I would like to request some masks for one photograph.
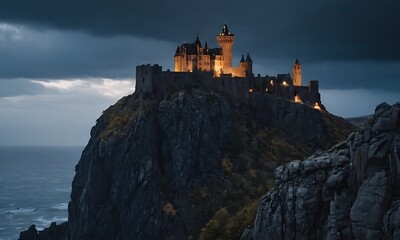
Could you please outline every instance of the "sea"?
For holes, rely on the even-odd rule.
[[[35,224],[39,231],[48,226],[53,222],[60,223],[67,221],[68,217],[68,203],[70,199],[71,186],[75,171],[75,165],[78,163],[83,147],[0,147],[0,240],[15,240],[19,238],[19,233],[27,229],[30,225]]]

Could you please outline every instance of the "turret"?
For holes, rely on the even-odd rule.
[[[223,61],[223,69],[224,73],[230,73],[232,68],[232,48],[234,41],[234,36],[235,35],[230,32],[229,31],[226,23],[225,23],[220,34],[218,36],[217,34],[217,39],[218,43],[222,49]]]
[[[292,72],[293,84],[295,86],[302,86],[302,80],[301,65],[298,59],[296,59],[295,63],[294,63]]]
[[[197,34],[196,33],[195,44],[201,47],[201,42]]]
[[[253,74],[252,71],[252,63],[253,63],[251,58],[249,52],[247,52],[246,60],[244,61],[246,73],[246,76],[251,76]]]

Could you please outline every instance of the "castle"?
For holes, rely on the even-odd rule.
[[[243,55],[238,67],[232,67],[232,49],[234,41],[234,35],[228,29],[227,24],[224,24],[222,31],[217,37],[218,44],[220,45],[220,48],[209,48],[207,41],[203,49],[200,39],[197,35],[194,43],[184,44],[178,46],[174,57],[174,72],[181,72],[208,71],[213,72],[214,77],[218,77],[224,74],[230,74],[234,77],[244,77],[252,75],[252,61],[248,52],[245,60]]]
[[[319,91],[319,84],[317,80],[309,80],[307,86],[302,86],[302,80],[301,65],[298,59],[295,62],[292,69],[292,74],[279,74],[275,76],[261,75],[254,76],[252,68],[253,62],[248,52],[245,59],[243,54],[240,63],[236,67],[232,65],[232,49],[235,36],[228,29],[227,23],[223,25],[222,32],[217,35],[217,41],[220,47],[218,48],[209,48],[207,41],[203,47],[198,36],[196,36],[194,43],[185,43],[177,47],[174,57],[174,71],[162,71],[162,67],[158,65],[141,65],[136,67],[136,91],[146,94],[150,94],[162,100],[168,93],[183,88],[198,87],[202,87],[227,94],[245,103],[252,103],[255,98],[259,99],[265,96],[272,95],[289,99],[293,101],[305,104],[320,110],[325,108],[321,103]]]

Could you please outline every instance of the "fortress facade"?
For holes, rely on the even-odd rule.
[[[234,42],[234,35],[228,29],[227,24],[224,24],[223,28],[220,34],[217,35],[217,40],[220,47],[218,48],[209,48],[207,41],[203,49],[200,39],[197,35],[194,43],[186,43],[178,46],[174,57],[174,72],[181,72],[208,71],[213,73],[214,77],[218,77],[224,74],[230,74],[234,77],[243,77],[250,76],[252,72],[252,61],[248,52],[245,60],[243,54],[238,67],[232,67],[232,49]]]
[[[136,67],[136,91],[146,94],[151,94],[162,100],[169,93],[183,88],[198,87],[202,87],[229,95],[245,103],[257,104],[253,99],[260,99],[273,95],[277,97],[282,97],[297,102],[309,105],[320,110],[325,108],[321,103],[319,91],[319,84],[317,80],[309,80],[307,86],[302,86],[302,79],[301,64],[297,58],[292,68],[292,75],[289,73],[272,76],[253,75],[252,62],[249,52],[245,58],[243,54],[238,66],[232,66],[232,49],[235,36],[228,30],[228,26],[225,23],[221,32],[217,36],[217,41],[220,47],[216,48],[209,48],[207,41],[203,47],[198,36],[196,36],[194,43],[185,43],[177,47],[174,57],[174,71],[163,71],[161,66],[157,65],[141,65]]]

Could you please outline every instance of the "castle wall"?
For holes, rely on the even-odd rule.
[[[135,91],[140,91],[144,93],[152,93],[156,91],[155,86],[153,83],[159,81],[161,76],[162,68],[161,66],[157,65],[152,66],[149,64],[145,65],[141,65],[136,67],[136,86]]]
[[[309,101],[314,103],[316,102],[321,103],[320,99],[319,88],[319,82],[316,80],[310,80],[308,83],[309,95],[310,93]]]
[[[296,95],[304,102],[312,106],[316,103],[321,104],[319,90],[318,81],[309,81],[308,86],[294,86],[289,74],[280,74],[277,76],[266,76],[232,77],[229,75],[223,75],[220,77],[214,77],[212,72],[203,71],[187,72],[178,72],[162,71],[162,67],[158,65],[152,66],[148,64],[136,67],[136,91],[153,95],[161,100],[168,94],[176,91],[180,89],[185,89],[195,87],[201,87],[226,94],[248,105],[250,97],[261,95],[272,95],[293,100]]]
[[[233,67],[232,70],[232,75],[236,77],[246,77],[246,69],[244,65],[245,64],[241,64],[237,67]]]

